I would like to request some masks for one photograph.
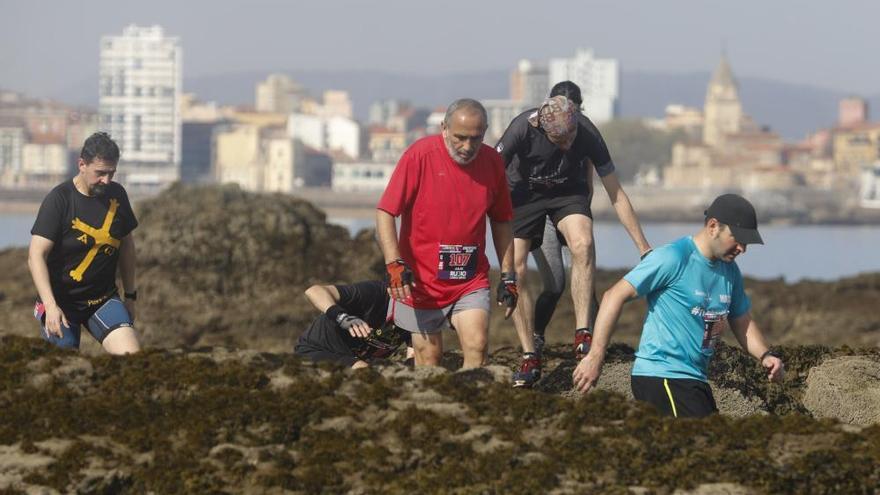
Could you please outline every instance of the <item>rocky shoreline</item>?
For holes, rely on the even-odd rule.
[[[880,479],[880,324],[874,310],[880,297],[880,274],[868,274],[832,282],[747,281],[755,318],[783,354],[789,372],[783,385],[769,385],[761,369],[727,340],[712,365],[710,378],[722,415],[701,420],[671,420],[630,399],[629,372],[645,309],[643,301],[629,304],[623,312],[598,392],[584,398],[571,390],[570,298],[564,296],[548,333],[545,374],[534,390],[513,390],[508,380],[519,359],[513,325],[492,312],[490,365],[482,370],[455,372],[462,360],[455,350],[446,353],[443,368],[411,370],[397,357],[360,372],[300,362],[291,353],[294,340],[316,314],[301,294],[310,284],[379,278],[383,266],[371,230],[351,238],[344,228],[327,224],[325,214],[308,202],[285,196],[248,194],[234,187],[192,188],[178,186],[138,206],[138,327],[148,351],[123,358],[106,357],[88,337],[81,353],[51,349],[37,338],[32,314],[33,292],[24,249],[0,250],[0,493],[723,493],[875,493]],[[597,283],[601,292],[619,278],[623,272],[600,272]]]
[[[563,346],[549,349],[548,375],[535,390],[513,390],[508,379],[517,355],[511,350],[493,352],[491,367],[455,373],[446,368],[409,369],[396,358],[360,372],[304,363],[291,355],[219,348],[150,350],[139,355],[117,358],[54,350],[34,338],[2,337],[0,341],[0,401],[5,417],[0,426],[0,492],[9,493],[361,493],[872,493],[880,480],[880,429],[875,402],[873,424],[813,418],[834,407],[834,402],[877,391],[876,373],[872,390],[860,384],[848,393],[829,395],[824,383],[810,383],[818,367],[857,359],[873,364],[872,374],[880,367],[876,350],[784,348],[791,376],[783,386],[769,385],[754,362],[725,346],[711,374],[723,415],[699,420],[676,420],[662,417],[618,391],[626,384],[632,349],[615,345],[598,391],[582,397],[570,391],[573,360]],[[444,366],[456,369],[460,355],[450,351]],[[809,402],[825,394],[824,405]],[[834,372],[837,381],[848,379],[838,371]]]

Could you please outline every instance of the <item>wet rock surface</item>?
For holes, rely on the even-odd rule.
[[[84,357],[75,352],[54,350],[39,340],[0,336],[0,493],[735,493],[872,493],[880,479],[880,425],[852,426],[791,411],[805,409],[799,398],[805,386],[797,377],[810,374],[817,363],[803,358],[782,387],[759,380],[742,387],[725,376],[712,376],[716,394],[735,393],[753,407],[732,407],[724,414],[700,420],[677,420],[658,416],[652,409],[616,392],[626,385],[632,350],[619,344],[612,349],[601,389],[584,397],[570,390],[570,370],[575,364],[562,347],[550,348],[546,376],[534,390],[513,390],[508,379],[518,355],[510,349],[491,354],[492,367],[459,372],[446,367],[410,370],[398,355],[369,369],[356,371],[302,362],[292,355],[212,347],[148,351],[127,357]],[[720,357],[730,370],[755,369],[755,363],[725,346]],[[837,348],[837,355],[877,363],[877,356]],[[795,356],[797,348],[783,348],[784,353]]]

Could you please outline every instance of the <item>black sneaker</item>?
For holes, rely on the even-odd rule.
[[[541,378],[541,361],[537,354],[527,354],[523,359],[522,363],[519,370],[513,373],[513,388],[530,388]]]

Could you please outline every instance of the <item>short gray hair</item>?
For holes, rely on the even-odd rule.
[[[468,110],[472,112],[479,112],[482,117],[484,125],[488,125],[488,116],[485,107],[477,100],[469,98],[460,98],[451,103],[447,109],[443,122],[448,127],[454,113],[460,110]]]

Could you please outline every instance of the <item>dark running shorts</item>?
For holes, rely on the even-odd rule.
[[[133,326],[131,318],[121,299],[117,296],[112,296],[96,309],[77,311],[61,308],[70,326],[61,325],[62,337],[48,334],[45,325],[45,310],[42,302],[37,301],[34,310],[34,316],[40,323],[41,335],[47,341],[61,348],[79,348],[81,336],[81,326],[85,325],[91,335],[100,343],[113,331],[119,328]]]
[[[354,354],[353,350],[344,342],[342,338],[328,338],[321,344],[316,344],[312,342],[300,340],[296,345],[294,349],[295,353],[314,362],[333,362],[338,363],[346,367],[351,367],[359,360]]]
[[[672,379],[633,375],[631,383],[632,392],[636,400],[647,402],[653,405],[664,415],[678,417],[704,417],[718,412],[710,386],[706,382],[692,379]]]
[[[530,249],[535,249],[541,246],[543,240],[546,218],[550,219],[555,227],[566,216],[574,214],[582,214],[592,219],[590,204],[590,197],[582,194],[568,195],[547,196],[537,193],[531,193],[529,201],[514,208],[513,230],[515,238],[529,239],[531,243]],[[562,245],[565,245],[564,238],[556,231]]]

